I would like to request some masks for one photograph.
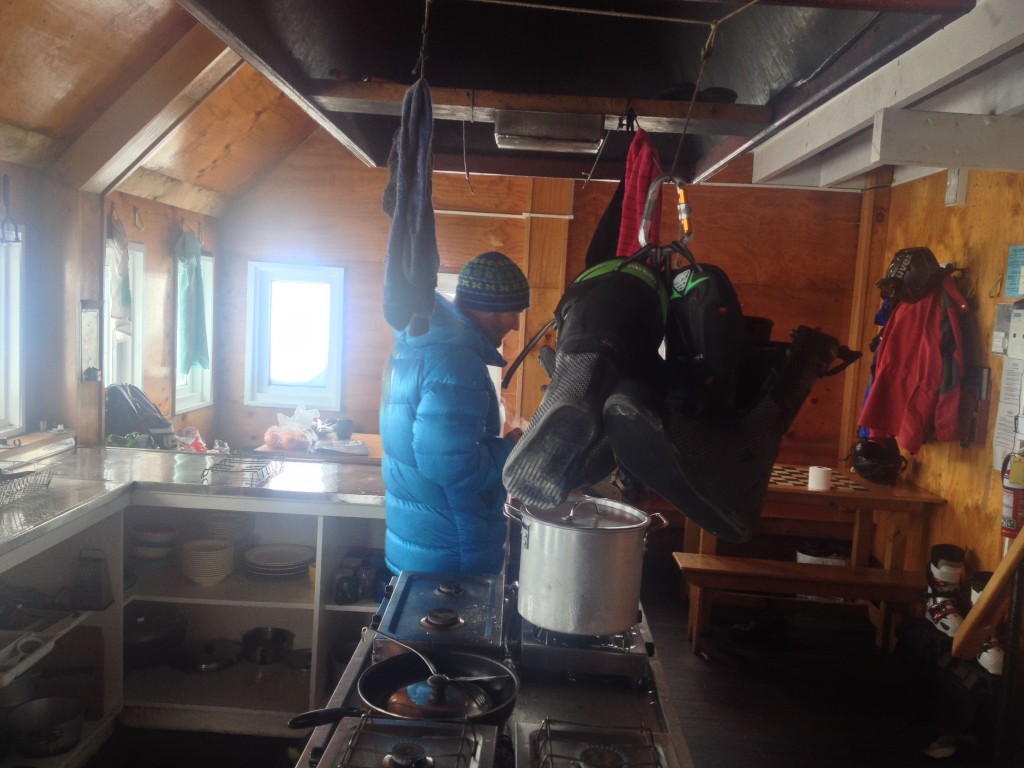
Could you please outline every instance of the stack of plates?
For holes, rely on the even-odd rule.
[[[315,561],[315,548],[307,546],[292,544],[269,544],[251,548],[244,553],[244,563],[247,571],[256,575],[276,577],[282,577],[307,574],[309,565]]]
[[[217,584],[234,570],[234,543],[223,539],[198,539],[185,542],[182,546],[182,571],[187,578],[196,583],[205,586]]]
[[[221,539],[237,543],[243,540],[251,534],[253,527],[253,514],[225,511],[217,511],[204,516],[199,523],[205,536],[212,538]]]
[[[171,526],[158,523],[139,524],[133,528],[129,536],[127,547],[127,553],[137,566],[144,568],[160,568],[166,566],[174,555],[174,543],[176,536],[176,530]]]

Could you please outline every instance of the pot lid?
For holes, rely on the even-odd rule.
[[[602,498],[586,496],[572,498],[564,503],[549,509],[521,508],[524,515],[551,525],[582,530],[619,530],[643,528],[649,524],[649,518],[644,512],[624,503]]]
[[[242,654],[242,647],[240,643],[229,639],[217,638],[219,639],[191,641],[185,644],[181,649],[179,667],[193,671],[201,671],[205,672],[223,669],[239,661]]]

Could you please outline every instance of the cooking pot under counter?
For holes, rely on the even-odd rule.
[[[521,539],[517,605],[520,616],[537,627],[570,635],[600,636],[624,632],[638,621],[644,549],[648,532],[665,527],[668,521],[659,513],[649,515],[627,504],[602,498],[582,496],[548,509],[505,504],[505,514],[521,526]]]

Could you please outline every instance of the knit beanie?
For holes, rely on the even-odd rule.
[[[507,256],[498,252],[487,252],[477,256],[464,266],[459,275],[456,291],[456,301],[459,306],[465,309],[494,313],[523,311],[530,305],[530,288],[526,277],[519,267]]]

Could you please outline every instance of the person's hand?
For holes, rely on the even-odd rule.
[[[514,444],[521,438],[523,434],[523,429],[516,427],[511,430],[504,435],[505,439],[510,440]]]

